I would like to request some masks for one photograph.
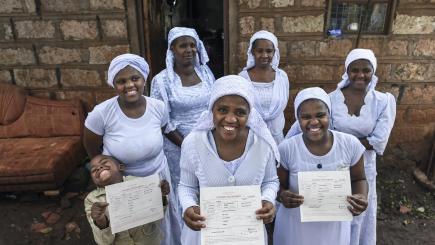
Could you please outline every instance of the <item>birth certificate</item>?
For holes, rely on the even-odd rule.
[[[310,171],[306,172],[298,172],[298,178],[299,194],[304,197],[304,203],[300,206],[301,222],[328,221],[351,221],[353,217],[351,213],[347,208],[349,205],[346,199],[348,195],[351,195],[351,188],[350,175],[349,171]]]
[[[130,229],[131,228],[146,224],[163,218],[163,207],[161,190],[159,186],[160,183],[159,176],[157,174],[146,177],[138,177],[134,179],[111,185],[105,187],[107,201],[109,204],[108,209],[112,234]]]
[[[219,187],[209,187],[200,189],[200,205],[201,213],[206,219],[206,228],[201,229],[201,245],[231,245],[235,244],[242,245],[264,245],[264,227],[262,219],[257,221],[255,211],[261,208],[261,195],[260,186],[256,185],[254,186],[241,186]]]

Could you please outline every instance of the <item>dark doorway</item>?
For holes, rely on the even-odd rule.
[[[165,61],[167,45],[167,34],[172,27],[181,26],[193,28],[197,31],[207,50],[210,60],[208,65],[213,72],[216,78],[223,76],[224,72],[224,41],[223,37],[224,25],[224,1],[218,0],[144,0],[145,11],[148,11],[145,21],[148,26],[148,47],[150,56],[147,58],[151,59],[152,75],[155,75],[165,68]]]

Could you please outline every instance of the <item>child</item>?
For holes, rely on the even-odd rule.
[[[346,245],[350,244],[350,222],[301,222],[299,206],[304,202],[304,197],[298,194],[298,172],[311,171],[332,171],[349,169],[351,179],[352,195],[347,197],[350,212],[355,216],[361,214],[367,207],[367,182],[365,176],[362,155],[365,149],[356,137],[329,129],[330,113],[330,101],[328,95],[320,88],[310,88],[300,91],[295,100],[295,115],[300,126],[301,133],[283,141],[279,146],[282,166],[277,170],[280,181],[280,191],[279,195],[282,205],[278,210],[275,223],[274,240],[274,245],[287,245],[291,244],[304,245],[326,245],[335,244]]]
[[[94,238],[97,244],[101,245],[112,244],[136,244],[159,245],[161,241],[162,235],[160,230],[158,221],[150,223],[117,233],[113,235],[110,228],[110,221],[107,215],[107,205],[105,191],[104,187],[110,185],[133,179],[133,176],[122,176],[123,166],[116,160],[109,156],[101,155],[97,155],[90,161],[91,169],[91,177],[97,188],[88,194],[84,202],[86,215],[93,232]],[[161,180],[160,185],[163,197],[169,194],[169,183],[165,180]]]

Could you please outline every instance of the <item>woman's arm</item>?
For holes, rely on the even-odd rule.
[[[280,189],[278,193],[279,197],[279,201],[287,208],[295,208],[300,206],[304,201],[304,197],[296,193],[291,192],[289,189],[289,171],[283,167],[281,165],[278,169],[278,175],[280,183]]]
[[[359,139],[361,143],[366,149],[367,150],[373,150],[373,147],[369,142],[366,137],[362,138],[359,138]]]
[[[103,136],[95,134],[95,133],[88,129],[89,128],[84,127],[83,142],[84,147],[87,153],[90,158],[91,159],[97,155],[101,154],[102,152],[103,140]]]
[[[171,142],[180,147],[181,147],[182,143],[184,139],[183,135],[176,129],[167,133],[165,133],[165,128],[166,127],[162,128],[162,132],[164,132],[164,134]]]
[[[348,196],[347,200],[351,206],[349,208],[350,212],[355,216],[360,214],[365,211],[368,205],[367,197],[368,193],[368,186],[365,175],[363,157],[361,157],[358,162],[354,165],[350,167],[350,175],[351,179],[352,195]]]

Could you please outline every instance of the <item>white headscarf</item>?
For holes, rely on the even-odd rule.
[[[349,85],[350,81],[347,73],[348,67],[353,61],[359,60],[361,59],[368,60],[371,64],[373,68],[373,74],[370,82],[368,86],[367,87],[367,91],[369,90],[373,90],[376,86],[378,79],[378,78],[375,74],[377,66],[377,60],[372,50],[368,49],[363,49],[357,48],[359,49],[354,49],[350,51],[346,58],[345,63],[345,70],[343,75],[342,76],[342,81],[338,83],[337,87],[340,89],[345,87]]]
[[[307,88],[300,91],[297,95],[294,102],[295,115],[296,121],[298,118],[298,109],[301,104],[305,101],[311,99],[317,99],[325,103],[329,111],[329,117],[331,117],[331,103],[330,98],[328,95],[322,88],[318,87],[310,87],[312,88]],[[289,131],[285,137],[287,139],[293,136],[302,132],[302,131],[298,122],[297,120],[292,126]]]
[[[275,51],[272,60],[271,64],[272,68],[276,71],[277,67],[278,68],[280,56],[279,52],[278,43],[277,37],[272,33],[264,30],[260,30],[253,35],[250,40],[249,47],[247,51],[247,63],[243,70],[247,70],[255,66],[255,59],[252,53],[252,47],[254,42],[258,39],[265,39],[270,41],[273,43]]]
[[[254,89],[251,83],[241,76],[235,75],[227,75],[216,80],[212,87],[208,110],[203,113],[192,131],[206,131],[214,129],[213,116],[212,109],[215,102],[220,98],[227,95],[237,95],[243,97],[248,102],[250,109],[247,125],[256,135],[264,139],[271,147],[274,153],[276,159],[279,163],[280,157],[277,146],[264,121],[259,113],[254,109]]]
[[[168,36],[168,47],[166,55],[166,69],[167,75],[170,81],[174,81],[174,55],[171,49],[171,45],[174,40],[179,37],[184,36],[189,36],[195,39],[196,42],[197,52],[195,59],[195,67],[198,68],[201,66],[206,64],[209,60],[205,47],[203,43],[199,38],[198,34],[195,30],[191,28],[181,27],[174,27],[169,31]]]
[[[109,67],[108,72],[107,84],[112,87],[114,87],[114,81],[113,81],[118,72],[123,69],[127,66],[131,66],[132,67],[141,73],[144,79],[145,80],[146,80],[149,73],[149,67],[145,59],[137,55],[133,54],[130,54],[126,53],[128,54],[123,54],[116,57],[112,60]]]

